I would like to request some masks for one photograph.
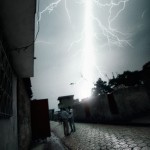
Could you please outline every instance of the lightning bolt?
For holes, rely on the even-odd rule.
[[[144,10],[141,16],[142,20],[143,19],[146,12],[146,10]]]
[[[107,40],[109,45],[109,49],[111,49],[110,46],[111,43],[116,45],[120,47],[123,47],[123,44],[126,44],[132,47],[128,40],[118,38],[120,37],[116,34],[118,34],[126,36],[127,35],[111,27],[112,22],[114,22],[120,14],[120,13],[124,11],[126,4],[129,0],[116,0],[118,1],[110,0],[110,1],[106,3],[102,3],[102,0],[78,0],[79,1],[74,1],[78,4],[84,4],[86,6],[87,3],[89,3],[89,1],[91,1],[91,5],[93,3],[100,7],[100,8],[105,7],[109,7],[109,15],[107,20],[108,24],[108,27],[104,26],[101,20],[95,16],[90,14],[92,16],[88,16],[95,21],[101,30],[104,37],[106,37]],[[50,15],[50,13],[59,5],[62,0],[58,0],[55,2],[51,3],[44,9],[39,13],[39,20],[37,21],[40,21],[42,17],[42,14],[48,11]],[[74,45],[81,42],[84,39],[85,35],[85,31],[83,28],[83,30],[80,37],[76,40],[71,43],[68,49],[69,52],[73,46]],[[64,0],[65,4],[65,8],[70,24],[72,24],[70,15],[69,10],[67,7],[67,0]],[[113,17],[112,13],[112,9],[115,7],[119,8],[117,12]]]
[[[68,53],[74,45],[80,43],[84,38],[84,31],[83,31],[78,39],[72,42],[68,48]]]
[[[44,9],[39,13],[39,17],[38,22],[41,21],[42,15],[44,13],[48,11],[49,13],[49,14],[54,11],[54,10],[58,5],[58,3],[59,5],[62,0],[58,0],[55,2],[51,3]],[[68,8],[67,7],[67,0],[64,0],[65,4],[65,9],[70,23],[71,25],[71,19]]]
[[[125,45],[132,46],[129,41],[130,40],[126,40],[126,36],[128,35],[112,27],[112,23],[118,18],[121,13],[125,10],[127,2],[131,1],[129,0],[107,0],[107,2],[103,0],[72,0],[72,2],[74,2],[79,5],[83,5],[85,9],[85,20],[84,18],[85,25],[84,29],[81,32],[79,38],[70,43],[68,47],[68,53],[72,48],[73,46],[79,43],[84,42],[84,48],[82,49],[83,59],[82,71],[81,71],[84,78],[82,79],[86,78],[86,81],[92,81],[92,75],[91,73],[94,66],[97,70],[98,74],[103,77],[102,73],[99,68],[95,61],[95,57],[94,50],[95,48],[93,43],[94,39],[99,41],[99,35],[103,36],[107,41],[108,47],[110,51],[111,49],[111,44],[115,45],[119,47],[123,47]],[[108,12],[108,16],[106,17],[107,25],[103,24],[102,20],[94,15],[92,7],[95,6],[99,8],[99,9],[103,8],[107,8]],[[39,20],[37,21],[41,21],[42,15],[48,11],[50,13],[49,14],[54,11],[54,10],[63,0],[58,0],[52,3],[49,3],[49,5],[39,13]],[[64,0],[65,5],[65,10],[68,17],[68,19],[71,25],[72,25],[71,18],[68,7],[67,6],[67,0]],[[93,23],[97,23],[95,25],[99,28],[101,33],[97,34],[94,30],[94,28]],[[117,8],[117,11],[114,15],[113,10],[115,8]],[[89,86],[91,89],[91,85],[86,84],[83,86]],[[144,12],[143,12],[142,17],[143,19],[144,13]],[[91,60],[90,64],[89,60]]]
[[[114,2],[114,0],[110,0],[110,2],[109,3],[105,3],[105,4],[100,2],[100,0],[94,0],[94,3],[101,8],[102,7],[109,7],[109,15],[107,20],[108,24],[108,27],[104,26],[101,21],[101,20],[94,16],[92,16],[93,19],[97,24],[102,31],[102,33],[107,39],[109,45],[109,49],[111,49],[110,47],[110,43],[114,44],[120,47],[124,47],[123,46],[124,43],[132,47],[132,46],[129,42],[128,40],[120,39],[118,35],[116,34],[125,35],[123,36],[127,35],[111,27],[112,22],[115,21],[120,14],[125,9],[126,3],[130,0],[121,0],[117,2]],[[119,9],[115,15],[113,17],[112,14],[112,9],[115,7],[119,7]],[[122,7],[121,5],[122,3]]]
[[[54,9],[54,7],[55,9],[62,0],[58,0],[55,2],[51,3],[44,9],[40,12],[39,13],[39,17],[38,22],[41,21],[42,15],[43,14],[48,11],[50,15],[50,13],[55,10]]]
[[[69,20],[70,24],[72,24],[71,21],[71,19],[68,8],[67,7],[67,1],[65,0],[65,9]]]

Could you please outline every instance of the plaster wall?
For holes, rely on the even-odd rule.
[[[128,118],[126,119],[137,117],[141,115],[139,114],[147,113],[145,112],[150,111],[150,101],[146,90],[145,87],[141,86],[142,87],[132,87],[121,89],[118,90],[114,92],[114,97],[118,106],[119,110],[119,115],[120,113],[121,118]]]
[[[91,99],[90,109],[91,111],[92,116],[91,114],[91,120],[96,121],[107,121],[111,120],[112,116],[112,115],[109,108],[107,97],[107,95],[103,94],[105,95],[101,95],[93,99]]]
[[[84,104],[80,103],[75,105],[73,110],[74,118],[75,120],[80,122],[81,121],[82,122],[86,120],[85,112],[84,108]]]
[[[36,1],[37,0],[12,0],[14,1],[8,0],[1,0],[0,3],[0,27],[2,31],[2,37],[6,44],[7,48],[11,57],[11,62],[18,76],[25,77],[29,77],[33,76],[34,56],[34,32],[35,26],[34,28],[35,22]]]
[[[14,75],[13,77],[13,93],[12,100],[13,104],[12,105],[13,113],[12,117],[11,117],[7,119],[0,119],[0,150],[18,150],[18,139],[17,122],[17,79]]]
[[[121,122],[131,121],[131,120],[139,117],[145,114],[145,113],[149,113],[150,115],[150,100],[147,91],[148,90],[144,88],[146,87],[140,86],[142,87],[132,87],[120,89],[113,92],[114,98],[114,100],[116,104],[116,108],[118,113],[115,113],[115,114],[110,111],[110,106],[108,98],[106,94],[101,95],[97,97],[89,99],[89,101],[83,103],[79,103],[79,104],[74,106],[74,112],[75,120],[80,120],[83,122],[89,121],[90,122]],[[85,113],[86,115],[85,109],[86,105],[88,105],[90,114],[90,116],[88,120],[87,119]]]
[[[22,150],[29,150],[31,145],[31,115],[30,104],[30,100],[26,91],[24,83],[22,79],[18,78],[18,95],[17,93],[18,97],[18,141],[19,149]]]

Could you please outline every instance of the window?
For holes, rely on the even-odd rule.
[[[12,70],[8,60],[5,52],[2,45],[1,40],[0,42],[0,118],[10,118],[8,117],[12,116]]]

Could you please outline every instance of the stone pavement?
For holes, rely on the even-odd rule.
[[[52,133],[51,132],[51,137],[48,138],[44,140],[37,143],[35,143],[31,149],[32,150],[68,150],[68,148],[63,145],[58,137],[57,137]]]
[[[76,123],[76,132],[67,137],[64,137],[63,132],[63,126],[57,122],[51,122],[53,121],[50,122],[51,126],[51,130],[62,140],[63,144],[67,146],[69,149],[74,150],[150,150],[150,127],[126,126],[120,125],[112,125],[96,124]]]

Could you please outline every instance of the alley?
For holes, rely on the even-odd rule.
[[[76,132],[67,137],[64,137],[63,133],[63,129],[62,125],[57,122],[51,122],[51,129],[62,141],[69,149],[74,150],[124,150],[150,150],[150,128],[148,127],[127,126],[113,125],[90,124],[82,123],[76,123]]]

